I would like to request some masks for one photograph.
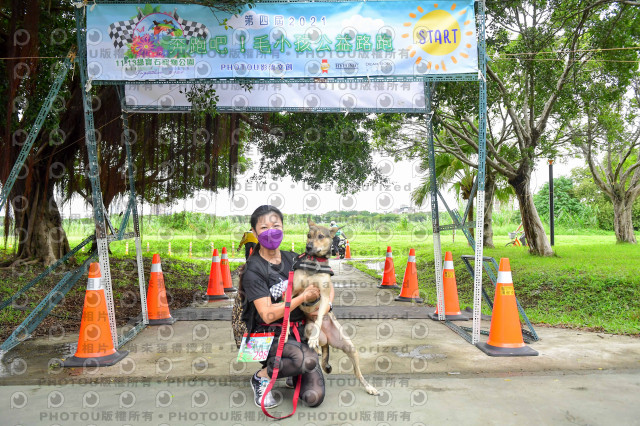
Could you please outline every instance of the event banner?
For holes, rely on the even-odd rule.
[[[234,83],[224,83],[212,84],[206,88],[215,90],[217,98],[216,108],[220,111],[310,111],[319,112],[326,111],[365,112],[385,110],[400,112],[424,112],[425,107],[424,84],[420,82],[331,82],[325,83],[303,82],[291,82],[287,83],[252,84],[248,89]],[[190,110],[192,105],[188,94],[194,85],[186,84],[154,84],[129,84],[125,86],[126,105],[129,110],[159,112],[182,110]]]
[[[98,81],[178,80],[224,78],[418,77],[431,74],[477,73],[477,45],[473,0],[458,1],[403,1],[258,3],[236,15],[201,5],[188,4],[100,3],[87,9],[87,49],[89,78]]]

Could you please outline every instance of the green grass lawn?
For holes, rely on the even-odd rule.
[[[497,248],[484,250],[484,254],[498,260],[505,256],[510,260],[516,294],[532,322],[567,327],[577,327],[619,334],[640,334],[640,247],[626,244],[616,244],[614,236],[561,236],[556,237],[554,250],[556,255],[548,258],[529,255],[526,248],[510,247],[500,247],[508,238],[495,238]],[[472,305],[473,293],[473,281],[459,256],[474,253],[464,242],[451,243],[450,235],[442,240],[443,251],[452,251],[454,259],[461,308]],[[416,245],[418,276],[421,295],[431,305],[436,305],[436,298],[432,244]],[[400,285],[406,266],[407,254],[405,244],[398,244],[394,246],[394,266]],[[357,267],[373,276],[381,276],[358,261]],[[486,275],[483,280],[487,289],[492,288]],[[489,313],[486,303],[483,312]],[[400,252],[396,251],[395,246],[401,247]]]
[[[576,327],[621,334],[640,334],[640,246],[616,244],[613,233],[586,231],[589,235],[574,235],[574,230],[555,236],[555,256],[546,258],[529,255],[526,248],[503,246],[509,241],[507,236],[510,226],[495,229],[495,249],[486,249],[484,254],[495,258],[508,257],[511,263],[516,293],[532,322],[567,327]],[[401,285],[409,249],[414,247],[417,256],[418,276],[421,294],[429,304],[436,305],[433,265],[433,246],[430,228],[423,226],[403,231],[382,226],[376,232],[354,229],[347,232],[353,257],[378,257],[382,261],[388,245],[393,249],[396,274]],[[163,270],[182,276],[193,274],[201,276],[208,274],[211,254],[210,243],[220,250],[225,245],[229,251],[233,242],[237,246],[240,236],[237,228],[215,233],[185,233],[150,229],[142,238],[142,247],[146,259],[157,252],[163,260]],[[459,230],[453,242],[451,232],[442,235],[442,250],[453,252],[460,299],[462,307],[471,306],[473,283],[460,258],[461,254],[474,254]],[[285,228],[285,236],[281,248],[290,251],[292,242],[299,253],[305,244],[306,227],[300,224]],[[114,257],[118,259],[136,258],[134,240],[129,240],[129,254],[125,255],[125,241],[113,242],[110,247]],[[80,242],[87,233],[69,234],[71,247]],[[245,255],[242,251],[229,256],[241,258]],[[168,286],[180,287],[180,283],[171,283],[168,275]],[[168,255],[168,242],[171,242],[172,256]],[[192,257],[189,257],[189,242],[192,242]],[[365,263],[358,263],[360,269],[367,270]],[[486,288],[492,288],[485,277]],[[231,264],[232,270],[240,264]]]
[[[161,256],[162,267],[169,305],[171,311],[189,306],[195,301],[200,300],[202,295],[206,293],[211,263],[211,259],[184,259],[178,256]],[[113,243],[110,259],[112,288],[117,326],[125,325],[129,319],[141,314],[137,269],[132,261],[135,257],[134,250],[127,256],[117,252]],[[4,341],[40,302],[62,277],[65,271],[57,270],[39,282],[16,301],[15,306],[10,306],[0,311],[0,342]],[[66,332],[78,332],[86,289],[86,277],[80,279],[66,295],[61,303],[53,309],[49,316],[33,331],[33,336],[47,336],[51,326],[63,327]],[[10,297],[42,272],[42,267],[35,266],[16,269],[8,268],[0,269],[0,300]],[[148,283],[153,253],[144,252],[143,256],[146,284]],[[88,254],[82,253],[76,255],[76,265],[70,265],[70,270],[85,260]],[[0,261],[7,261],[9,257],[4,250],[0,250]],[[244,262],[230,262],[230,268],[232,272]]]

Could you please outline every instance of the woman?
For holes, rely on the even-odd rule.
[[[262,367],[250,380],[254,392],[255,404],[259,406],[272,374],[284,312],[283,292],[286,288],[289,275],[296,253],[278,250],[283,237],[283,215],[275,206],[263,205],[254,210],[250,220],[252,231],[258,239],[258,244],[249,258],[240,278],[239,294],[243,299],[243,320],[247,325],[248,333],[274,332],[275,336],[266,360],[262,362]],[[304,314],[298,307],[303,303],[312,303],[321,295],[316,287],[310,286],[297,296],[292,298],[290,308],[291,331],[283,350],[278,377],[292,377],[295,384],[298,375],[302,375],[300,398],[308,405],[314,407],[321,404],[325,395],[324,380],[318,359],[318,354],[307,345],[303,335]],[[265,398],[265,408],[271,408],[278,405],[270,392]],[[302,342],[296,341],[294,328],[299,330]]]

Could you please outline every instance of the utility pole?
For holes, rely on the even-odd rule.
[[[551,246],[554,246],[554,204],[553,197],[554,193],[553,180],[553,164],[554,160],[550,159],[548,160],[549,168],[549,197],[550,229],[550,242]]]

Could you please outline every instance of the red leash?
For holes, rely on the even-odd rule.
[[[292,295],[293,279],[294,272],[290,270],[288,281],[286,296],[284,313],[281,332],[279,340],[271,379],[267,388],[263,395],[261,402],[261,408],[264,414],[269,417],[275,419],[282,419],[290,417],[295,413],[297,406],[301,384],[302,375],[298,376],[293,398],[293,411],[288,415],[281,417],[275,417],[269,414],[266,409],[264,403],[266,396],[272,389],[277,379],[284,346],[287,328],[289,321],[290,307]],[[296,326],[291,328],[298,342],[302,341]]]

